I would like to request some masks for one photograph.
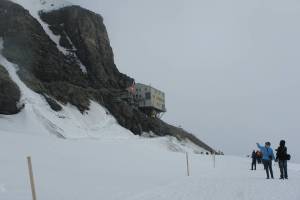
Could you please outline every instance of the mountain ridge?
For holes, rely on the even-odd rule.
[[[80,112],[84,113],[89,110],[91,100],[97,102],[103,106],[115,117],[119,124],[135,134],[140,135],[144,132],[152,132],[158,136],[163,136],[168,135],[173,136],[180,140],[189,140],[210,152],[216,152],[196,137],[180,128],[169,125],[161,120],[148,117],[136,108],[124,101],[115,102],[113,99],[117,93],[124,90],[135,80],[119,72],[114,62],[112,49],[111,49],[107,32],[101,16],[86,9],[76,6],[69,6],[45,12],[43,11],[39,12],[40,19],[35,19],[30,13],[21,6],[10,1],[4,0],[0,2],[0,10],[4,10],[0,14],[0,37],[3,38],[3,56],[10,62],[17,64],[19,67],[18,74],[22,81],[31,89],[44,97],[52,109],[58,111],[62,109],[61,102],[63,106],[69,103],[77,107]],[[44,31],[47,25],[52,33]],[[67,49],[69,53],[65,53],[60,49]],[[59,41],[52,41],[56,37],[60,38]],[[81,65],[85,65],[86,71],[85,73]]]

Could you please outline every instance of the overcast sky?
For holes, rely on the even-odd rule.
[[[282,138],[287,140],[287,144],[292,156],[300,161],[300,134],[300,95],[299,91],[300,85],[300,1],[296,0],[251,0],[245,1],[235,0],[104,0],[70,0],[73,2],[101,14],[107,27],[115,56],[115,61],[120,71],[125,73],[135,78],[137,82],[149,84],[162,90],[166,93],[166,104],[168,111],[164,116],[164,120],[178,126],[184,127],[215,148],[223,150],[227,154],[247,155],[255,148],[255,142],[269,141],[276,146]]]

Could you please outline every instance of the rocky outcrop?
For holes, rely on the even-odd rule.
[[[83,64],[87,67],[88,77],[93,88],[99,88],[103,87],[110,88],[126,88],[132,83],[132,79],[119,72],[114,62],[113,54],[106,29],[101,16],[88,10],[82,8],[78,6],[70,6],[54,11],[45,13],[41,12],[40,15],[43,21],[50,25],[50,29],[56,34],[61,36],[60,44],[66,48],[74,51]]]
[[[89,98],[82,94],[78,88],[89,88],[88,79],[82,72],[79,65],[74,62],[68,62],[68,58],[60,52],[58,50],[55,43],[50,40],[37,20],[32,17],[29,12],[22,7],[9,1],[1,0],[0,3],[0,35],[3,39],[4,48],[2,53],[9,61],[18,64],[20,67],[18,74],[23,81],[33,90],[41,94],[47,94],[65,102],[63,103],[69,102],[77,106],[82,111],[89,108]],[[68,90],[74,91],[72,98],[60,93],[52,93],[54,87],[59,87],[62,85],[68,85]],[[82,102],[75,101],[76,97],[81,98]],[[63,95],[66,98],[58,98]]]
[[[3,40],[4,49],[2,54],[11,62],[16,64],[20,67],[18,74],[24,83],[34,91],[44,96],[52,109],[56,111],[62,110],[57,101],[64,104],[69,102],[75,106],[82,112],[88,109],[90,100],[94,100],[106,107],[122,126],[139,135],[143,132],[152,132],[159,136],[170,135],[182,140],[189,140],[210,151],[214,151],[203,143],[193,135],[181,129],[171,126],[160,120],[151,118],[144,114],[136,107],[123,100],[115,101],[116,94],[124,91],[134,80],[126,75],[119,72],[114,62],[113,54],[106,29],[101,16],[78,6],[72,6],[46,13],[40,13],[42,20],[48,24],[53,33],[61,37],[59,44],[69,50],[69,54],[63,54],[45,32],[39,22],[31,16],[29,12],[20,6],[7,0],[0,0],[0,36]],[[81,68],[79,64],[78,58],[86,68],[86,74]]]
[[[18,106],[20,98],[20,91],[18,87],[10,78],[8,73],[4,67],[0,65],[0,114],[4,114],[9,115],[18,113],[20,109],[20,107]]]

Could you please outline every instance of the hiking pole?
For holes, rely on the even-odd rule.
[[[27,158],[27,160],[29,173],[30,181],[32,195],[32,199],[34,200],[37,200],[36,195],[34,180],[32,165],[31,158],[29,155]]]

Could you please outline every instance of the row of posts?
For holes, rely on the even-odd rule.
[[[27,158],[28,169],[30,182],[32,197],[33,200],[37,200],[36,193],[34,178],[32,163],[31,157],[29,155]],[[186,162],[187,172],[187,176],[190,176],[190,169],[189,154],[190,153],[186,152]],[[215,153],[212,154],[213,168],[217,167],[216,166],[216,160]]]
[[[189,154],[190,153],[186,152],[186,164],[187,172],[187,176],[190,176],[190,165],[189,158]],[[216,166],[216,154],[214,153],[210,154],[212,155],[213,168],[217,167]]]

